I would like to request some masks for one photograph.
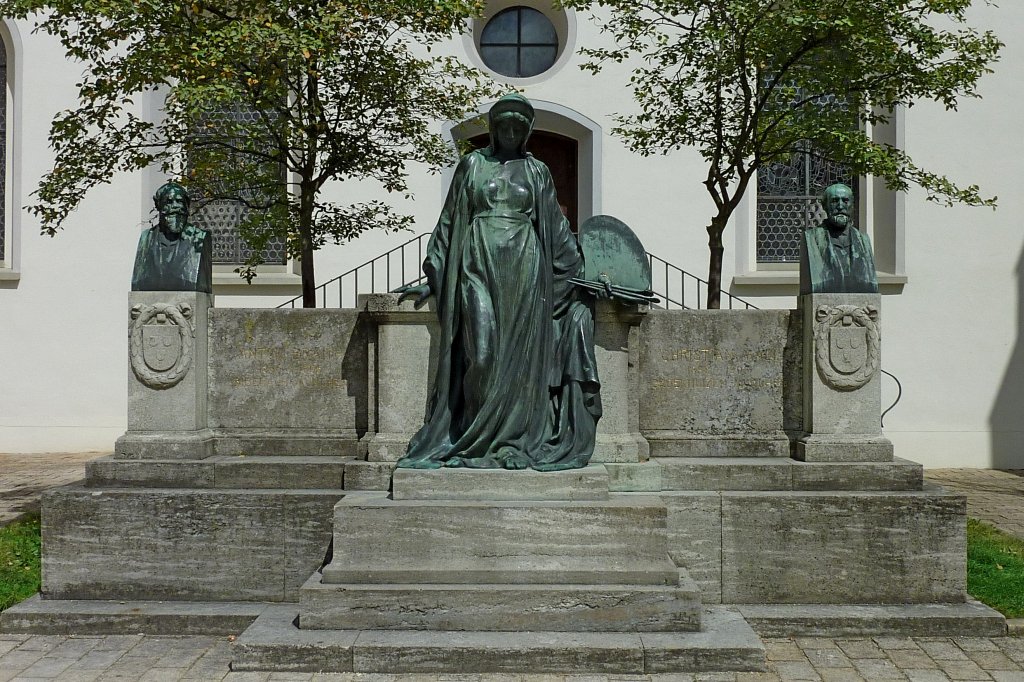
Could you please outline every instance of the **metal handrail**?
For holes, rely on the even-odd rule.
[[[317,307],[356,307],[359,294],[389,292],[400,286],[418,283],[424,279],[420,270],[429,233],[424,233],[316,287]],[[669,309],[700,309],[706,305],[708,282],[651,253],[647,253],[652,273],[652,290],[662,300],[658,307]],[[727,303],[727,309],[758,309],[752,303],[722,290],[722,304]],[[277,306],[294,308],[303,298],[298,296]]]

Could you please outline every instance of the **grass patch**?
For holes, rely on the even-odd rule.
[[[998,530],[992,526],[974,519],[968,519],[967,532],[967,573],[968,591],[974,598],[999,611],[1008,618],[1024,618],[1024,541]]]
[[[40,588],[41,562],[41,537],[39,516],[35,515],[11,524],[0,529],[0,611],[5,609],[35,594]]]

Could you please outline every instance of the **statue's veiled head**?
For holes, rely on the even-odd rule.
[[[160,226],[165,231],[176,235],[181,233],[187,225],[189,214],[190,199],[185,187],[178,183],[172,181],[166,183],[159,188],[154,195],[154,202],[159,215]]]
[[[827,222],[832,226],[842,231],[852,224],[853,198],[853,192],[850,187],[842,183],[837,183],[825,188],[821,198],[821,203],[827,215]]]
[[[490,134],[491,148],[496,152],[500,149],[514,151],[520,155],[525,155],[525,146],[533,127],[535,115],[533,106],[525,97],[519,94],[513,93],[502,97],[493,105],[488,115]]]

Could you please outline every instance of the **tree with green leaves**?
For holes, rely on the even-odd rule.
[[[879,176],[893,190],[904,191],[913,183],[926,190],[929,201],[992,206],[995,199],[983,197],[977,185],[961,186],[941,175],[922,169],[901,149],[874,141],[865,130],[890,121],[895,110],[928,99],[955,110],[961,97],[977,97],[976,84],[996,59],[1002,43],[991,33],[966,26],[966,14],[973,0],[598,0],[609,12],[601,27],[613,40],[613,46],[584,49],[590,61],[583,67],[597,73],[606,62],[638,63],[630,81],[640,113],[618,117],[616,131],[633,151],[647,155],[694,147],[709,167],[704,183],[717,209],[707,226],[710,247],[708,308],[720,306],[724,229],[758,169],[807,151],[846,166],[852,174]],[[581,9],[591,3],[570,0]]]
[[[36,29],[58,37],[70,58],[84,66],[77,107],[56,116],[49,137],[57,162],[41,181],[29,210],[39,218],[44,233],[55,234],[90,189],[109,181],[116,172],[130,172],[156,165],[166,174],[181,180],[199,201],[230,200],[250,210],[239,230],[255,254],[239,271],[251,281],[263,250],[272,239],[285,242],[288,255],[300,259],[304,307],[315,306],[313,252],[329,241],[340,243],[374,227],[396,231],[412,221],[381,200],[341,204],[324,200],[323,191],[331,182],[372,181],[387,191],[408,197],[407,167],[414,162],[436,169],[452,162],[454,149],[435,130],[438,121],[462,119],[481,98],[497,94],[481,75],[452,58],[433,55],[430,48],[463,30],[465,19],[481,11],[477,0],[270,0],[250,3],[233,0],[86,0],[0,0],[0,14],[35,18]],[[165,98],[160,120],[147,120],[140,112],[140,99],[155,92]]]

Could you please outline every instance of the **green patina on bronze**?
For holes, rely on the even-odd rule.
[[[556,470],[586,466],[592,454],[601,407],[594,344],[594,316],[571,280],[583,275],[583,259],[577,242],[560,210],[550,171],[524,149],[535,119],[532,105],[521,95],[507,95],[495,104],[489,114],[491,146],[463,156],[457,168],[443,211],[431,237],[423,267],[428,284],[399,288],[402,298],[415,297],[418,304],[435,295],[441,328],[437,372],[424,426],[411,441],[406,456],[398,462],[398,467],[421,468],[457,467]]]
[[[600,215],[589,218],[580,227],[580,246],[585,258],[584,278],[571,280],[576,285],[599,296],[605,296],[626,304],[648,304],[658,302],[651,290],[651,268],[647,253],[639,239],[625,223],[611,216]]]
[[[805,230],[801,244],[800,273],[800,293],[877,293],[878,287],[872,247],[869,237],[854,226],[851,217],[853,198],[853,191],[843,183],[830,185],[823,193],[821,201],[828,217],[822,225]]]
[[[136,255],[131,287],[132,291],[195,291],[212,293],[212,240],[209,233],[188,223],[190,201],[186,188],[175,182],[168,182],[159,188],[154,195],[154,202],[159,215],[157,224],[141,233]]]

